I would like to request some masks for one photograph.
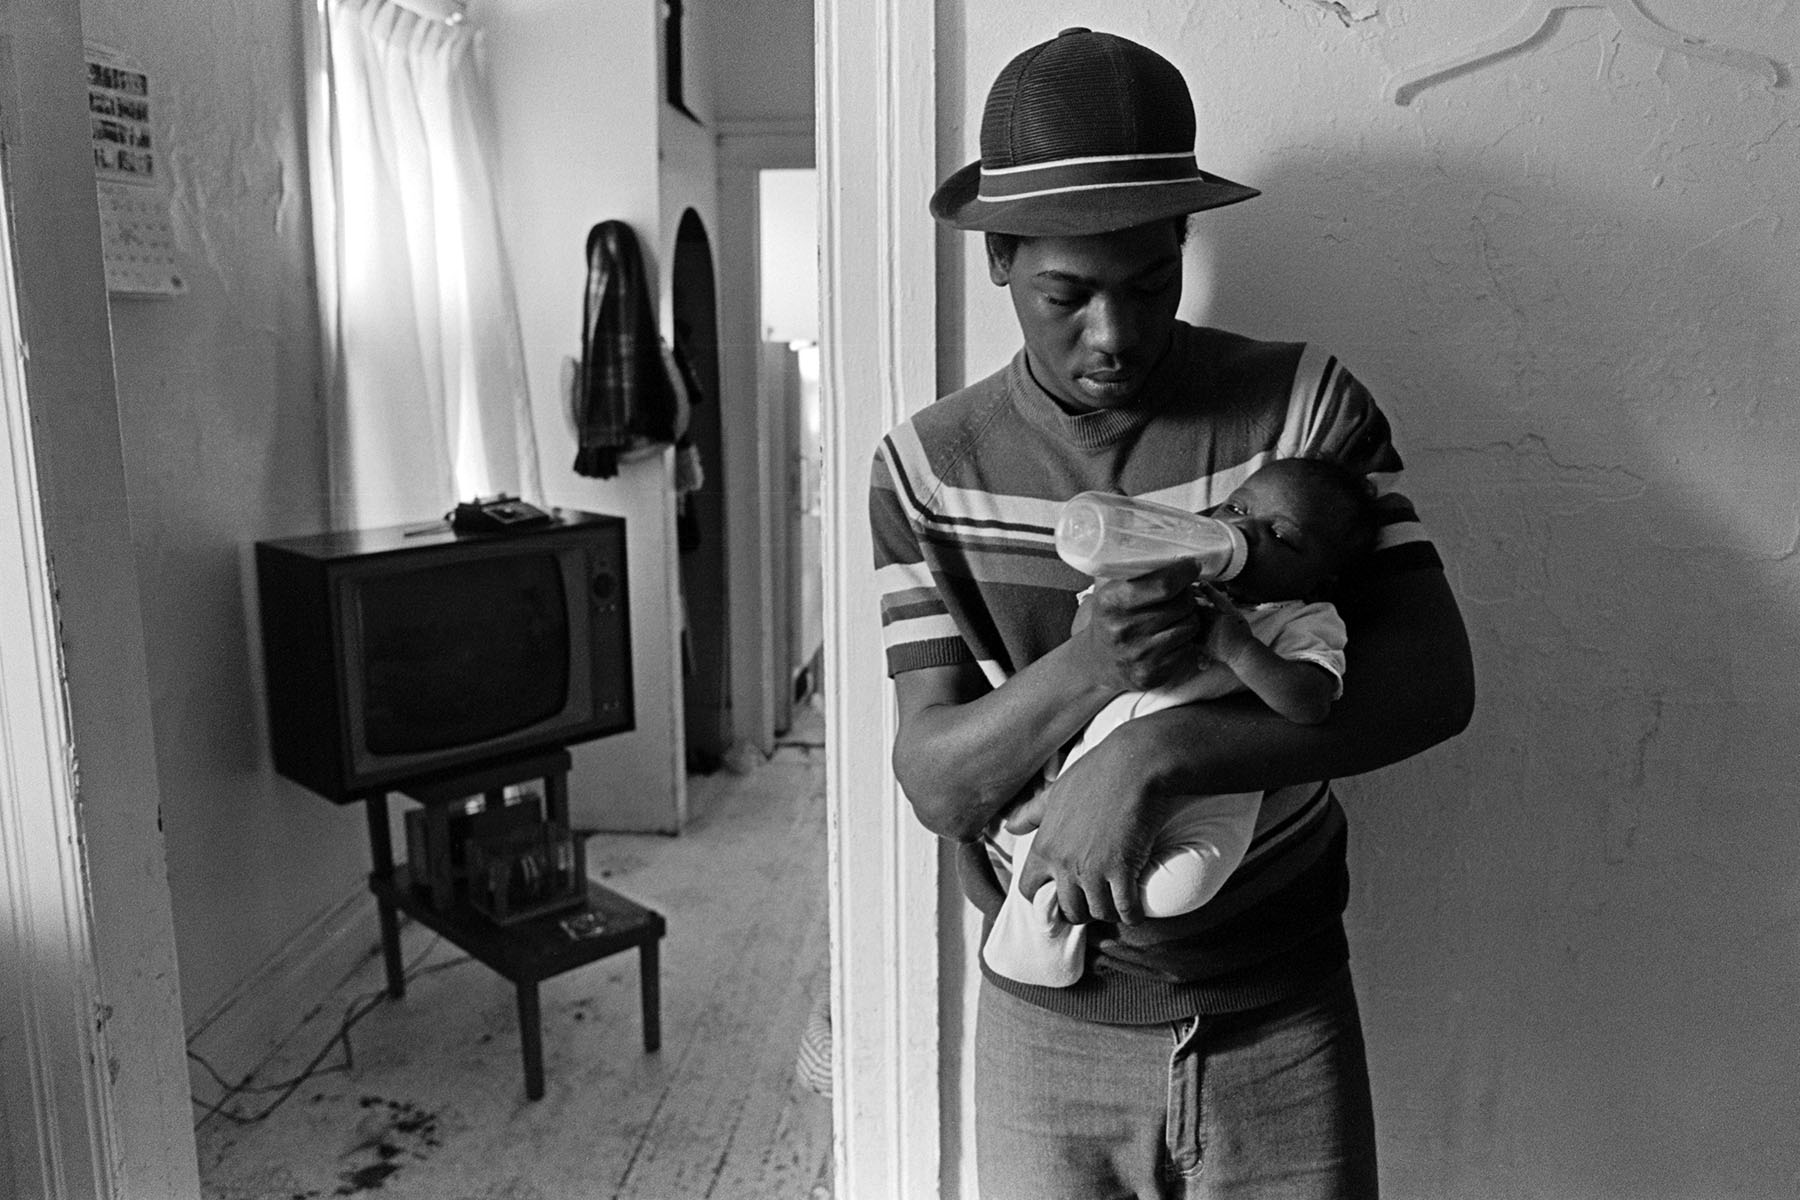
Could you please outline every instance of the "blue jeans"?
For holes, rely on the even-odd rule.
[[[982,1200],[1371,1200],[1378,1195],[1373,1114],[1364,1043],[1348,968],[1310,992],[1265,1008],[1146,1027],[1094,1024],[1036,1008],[982,980],[976,1036],[977,1163]]]

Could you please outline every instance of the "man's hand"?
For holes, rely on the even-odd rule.
[[[1102,583],[1084,605],[1087,621],[1081,631],[995,687],[973,661],[915,669],[894,677],[900,720],[892,759],[897,778],[920,820],[935,834],[958,841],[972,841],[1040,775],[1046,762],[1116,695],[1194,671],[1203,612],[1189,590],[1196,570],[1188,563],[1136,579]]]
[[[1175,681],[1193,670],[1197,660],[1196,647],[1204,632],[1204,618],[1190,591],[1199,574],[1195,562],[1186,561],[1133,579],[1102,581],[1083,605],[1086,619],[1070,639],[1078,643],[1092,678],[1115,687],[1117,691],[1144,690]]]
[[[1156,835],[1167,818],[1167,798],[1155,782],[1161,774],[1155,764],[1167,749],[1150,731],[1155,722],[1128,722],[1110,734],[1028,805],[1040,819],[1030,855],[1020,867],[1019,889],[1032,897],[1045,882],[1055,880],[1058,906],[1065,920],[1075,923],[1096,920],[1132,924],[1142,919],[1139,881]]]
[[[1036,830],[1042,821],[1045,810],[1047,789],[1040,789],[1008,810],[1002,818],[1002,824],[1007,831],[1015,835],[1022,835]]]

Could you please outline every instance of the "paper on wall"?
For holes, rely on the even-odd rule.
[[[152,128],[150,87],[147,73],[133,60],[112,49],[91,42],[86,45],[87,89],[91,139],[101,226],[103,260],[109,293],[128,296],[171,296],[187,291],[176,262],[173,231],[165,191],[157,169],[159,148]]]

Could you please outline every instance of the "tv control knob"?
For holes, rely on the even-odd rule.
[[[610,573],[602,573],[594,575],[590,584],[591,595],[597,600],[602,601],[608,601],[612,599],[617,589],[616,577]]]

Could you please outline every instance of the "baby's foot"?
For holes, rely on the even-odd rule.
[[[1016,890],[1010,890],[983,948],[983,959],[994,972],[1022,983],[1051,987],[1069,987],[1083,974],[1085,955],[1085,925],[1072,924],[1063,919],[1057,903],[1055,884],[1046,882],[1029,903]]]

